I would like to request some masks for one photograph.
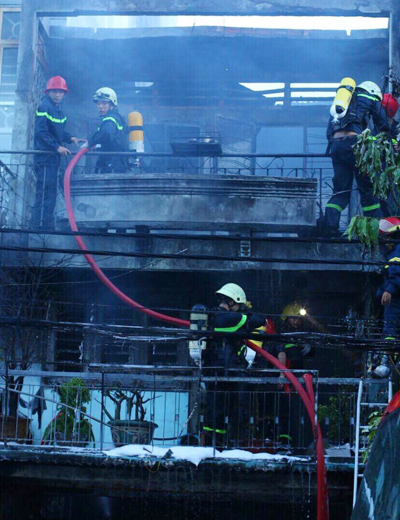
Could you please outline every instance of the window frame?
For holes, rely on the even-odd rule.
[[[0,38],[0,86],[2,82],[2,75],[3,59],[4,49],[13,48],[19,48],[19,40],[5,40]],[[0,7],[0,36],[1,36],[3,25],[4,13],[13,12],[21,12],[21,7]],[[7,102],[7,105],[14,105],[14,101]],[[0,104],[5,104],[4,102]]]

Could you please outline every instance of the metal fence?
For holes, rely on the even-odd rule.
[[[273,154],[224,154],[215,157],[195,156],[183,156],[167,153],[141,154],[139,158],[136,153],[120,153],[126,160],[127,166],[124,176],[151,173],[179,173],[209,175],[232,175],[308,179],[318,180],[317,202],[320,209],[324,208],[332,193],[333,170],[331,165],[305,167],[299,165],[304,161],[324,158],[330,160],[323,154],[283,154],[274,156]],[[3,159],[0,163],[0,207],[2,218],[2,227],[6,227],[11,216],[22,225],[27,225],[32,220],[38,171],[34,164],[34,158],[39,152],[28,151],[18,152],[0,151],[0,155]],[[74,171],[75,175],[82,176],[95,174],[100,176],[104,174],[96,165],[100,152],[92,152],[84,157]],[[54,183],[54,167],[43,166],[40,174],[42,186],[41,206],[52,204],[46,193],[46,186],[50,183]],[[343,226],[347,223],[350,215],[359,212],[358,199],[353,197],[348,211],[342,213]],[[69,158],[61,158],[57,188],[58,195],[63,196],[62,178]],[[35,218],[40,220],[39,225],[43,224],[43,210]],[[106,175],[121,175],[121,173],[110,171]],[[299,166],[293,167],[293,160],[298,161]]]
[[[89,372],[74,373],[33,370],[28,371],[10,370],[7,365],[2,371],[0,431],[1,441],[5,444],[63,446],[105,450],[129,444],[172,446],[211,446],[217,449],[245,448],[253,452],[305,454],[314,455],[313,426],[297,393],[281,378],[278,370],[247,370],[223,372],[217,369],[202,369],[183,367],[156,368],[132,366],[121,372],[101,371],[92,367]],[[349,452],[356,436],[356,408],[358,379],[319,378],[314,370],[313,375],[315,399],[323,435],[330,449],[346,446]],[[371,402],[367,409],[369,415],[374,409],[374,403],[387,401],[386,389],[380,381],[366,380],[367,393],[363,400]],[[294,371],[301,378],[303,371]]]

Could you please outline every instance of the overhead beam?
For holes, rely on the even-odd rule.
[[[164,0],[160,2],[156,0],[150,0],[145,2],[128,0],[23,0],[23,4],[29,3],[33,10],[44,15],[53,15],[57,13],[64,16],[93,15],[131,14],[140,15],[166,15],[170,14],[183,15],[308,15],[334,15],[339,16],[352,15],[361,16],[359,15],[377,16],[387,14],[391,11],[390,0],[339,0],[323,3],[319,0],[302,0],[301,5],[295,0],[200,0]]]

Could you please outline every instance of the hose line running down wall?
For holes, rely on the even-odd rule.
[[[329,520],[328,490],[324,457],[324,451],[319,423],[317,421],[317,430],[315,433],[315,421],[314,398],[312,390],[312,377],[306,374],[304,378],[306,382],[307,393],[295,376],[273,356],[256,345],[248,339],[247,346],[263,357],[282,372],[299,394],[305,406],[311,422],[313,431],[316,438],[317,454],[317,520]],[[176,325],[183,327],[189,327],[191,322],[160,313],[147,308],[132,299],[115,286],[100,268],[91,254],[84,253],[84,257],[94,272],[107,288],[126,304],[153,318]],[[73,170],[83,155],[89,151],[88,148],[82,148],[71,160],[66,170],[64,180],[64,193],[66,209],[70,226],[72,231],[78,232],[71,202],[70,183]],[[79,247],[83,251],[89,251],[81,236],[75,235],[74,237]]]

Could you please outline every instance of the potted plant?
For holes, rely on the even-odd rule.
[[[52,444],[62,446],[75,446],[84,447],[95,440],[91,424],[82,414],[86,412],[85,404],[90,402],[90,392],[81,378],[74,378],[60,386],[58,390],[60,397],[60,401],[56,408],[60,411],[46,428],[41,444]]]
[[[115,445],[117,447],[129,444],[147,444],[151,442],[153,437],[154,430],[159,426],[153,422],[145,420],[146,412],[145,404],[155,398],[153,397],[145,399],[144,393],[137,390],[121,389],[119,383],[116,383],[113,388],[106,391],[104,395],[115,404],[114,415],[111,414],[104,404],[103,409],[109,420],[108,424],[111,428],[112,438]],[[126,409],[125,418],[121,418],[122,404],[126,402]]]

